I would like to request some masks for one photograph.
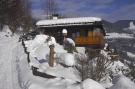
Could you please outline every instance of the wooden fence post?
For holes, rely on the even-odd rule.
[[[54,49],[54,45],[50,45],[49,48],[50,48],[49,61],[49,66],[53,67],[54,65],[54,53],[55,55]]]

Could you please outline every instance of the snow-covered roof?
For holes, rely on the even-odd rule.
[[[69,18],[57,19],[45,20],[41,20],[36,23],[37,26],[49,27],[52,26],[50,27],[55,26],[63,26],[72,25],[76,25],[89,24],[93,24],[91,23],[101,21],[101,18],[93,17],[79,17],[77,18]]]

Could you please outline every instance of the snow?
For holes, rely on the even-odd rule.
[[[21,26],[17,28],[17,31],[23,31],[23,28]]]
[[[127,52],[127,55],[131,58],[135,58],[135,54],[131,53],[132,52]]]
[[[4,25],[2,31],[3,32],[8,33],[6,34],[12,35],[12,31],[10,29],[8,25]]]
[[[109,53],[103,50],[102,49],[100,53],[103,55],[105,55],[103,56],[109,59],[111,59],[110,55],[107,54]],[[106,49],[106,46],[103,48]]]
[[[35,84],[31,84],[28,89],[45,89],[45,88],[39,85]]]
[[[129,27],[130,30],[135,30],[135,26],[133,22],[130,22]]]
[[[85,54],[85,47],[76,47],[77,51],[82,54]]]
[[[107,34],[106,38],[109,39],[116,38],[114,39],[118,38],[131,39],[135,38],[134,37],[133,34],[120,33],[107,33],[106,36]]]
[[[12,37],[2,37],[0,40],[0,72],[1,70],[0,77],[0,89],[20,89],[18,81],[17,72],[17,68],[15,63],[16,59],[16,58],[14,54],[15,50],[14,50],[17,46],[18,37],[14,36],[15,37],[10,38]],[[3,35],[4,32],[2,32],[1,34],[0,32],[0,36]]]
[[[129,27],[122,29],[124,30],[131,33],[135,34],[135,26],[133,22],[132,21],[129,23]]]
[[[114,76],[119,75],[117,74],[122,74],[122,70],[124,69],[128,69],[128,67],[126,67],[123,63],[118,60],[119,61],[114,61],[114,62],[110,64],[109,68],[110,68]]]
[[[117,79],[114,79],[114,83],[115,82],[113,86],[110,88],[108,89],[135,89],[135,85],[131,80],[124,76],[120,75],[115,78]]]
[[[70,44],[72,44],[72,46],[75,46],[75,42],[70,38],[66,38],[66,41]]]
[[[37,83],[39,84],[36,83],[32,84],[27,88],[30,89],[81,89],[79,85],[80,84],[74,84],[76,83],[70,80],[66,79],[54,78],[56,79],[45,79],[43,82],[45,83],[39,83],[41,84]]]
[[[11,37],[12,33],[11,30],[10,30],[8,25],[4,25],[1,32],[0,33],[0,39],[3,38]]]
[[[68,66],[72,66],[75,65],[75,59],[73,54],[67,53],[66,52],[63,47],[56,43],[55,38],[53,37],[50,38],[53,40],[49,41],[47,42],[49,43],[45,43],[48,37],[47,35],[37,35],[34,40],[26,41],[25,44],[27,48],[27,51],[30,52],[31,60],[33,63],[30,65],[35,65],[35,63],[37,64],[36,60],[35,62],[35,57],[39,60],[43,59],[47,61],[48,61],[49,49],[50,51],[49,46],[50,45],[54,44],[55,46],[54,45],[55,54],[55,58],[59,59],[55,61],[58,61]],[[75,44],[72,40],[68,38],[68,42],[69,40],[74,46]]]
[[[81,81],[81,77],[79,71],[73,66],[77,64],[76,63],[75,54],[67,53],[67,51],[62,46],[55,42],[55,38],[51,37],[51,45],[54,44],[55,50],[55,59],[56,59],[54,67],[49,67],[48,62],[47,64],[48,59],[49,49],[49,45],[46,41],[46,40],[48,36],[46,35],[37,35],[35,39],[33,40],[25,41],[25,42],[27,49],[30,53],[30,58],[32,62],[28,65],[27,57],[22,46],[21,41],[19,44],[18,39],[20,38],[16,35],[15,35],[11,37],[4,36],[8,34],[9,33],[4,32],[0,32],[0,72],[1,70],[0,77],[0,89],[105,89],[102,85],[95,81],[91,79],[87,79],[83,81]],[[133,89],[135,88],[135,84],[131,82],[132,81],[125,77],[120,77],[114,84],[110,89]],[[31,69],[30,65],[34,65],[35,62],[35,66],[41,68],[37,71],[42,71],[46,73],[52,75],[57,77],[55,78],[50,79],[46,78],[43,78],[38,76],[34,76]],[[124,64],[119,61],[115,61],[111,66],[112,70],[116,71],[116,67],[121,68],[125,67]],[[80,51],[80,55],[84,53],[85,53],[85,48],[81,47],[76,48]],[[42,60],[42,59],[46,61],[42,63],[38,62]],[[61,64],[65,64],[69,67],[65,67]],[[111,86],[111,83],[108,83],[108,81],[107,80],[108,86]],[[37,57],[37,59],[34,58]]]
[[[47,35],[39,34],[41,35],[36,35],[35,39],[34,37],[34,42],[38,44],[43,44],[46,40],[48,37]]]
[[[74,25],[72,24],[86,23],[86,22],[89,23],[90,22],[101,21],[101,18],[93,17],[82,17],[78,18],[69,18],[59,19],[45,20],[41,20],[36,23],[37,26],[47,26],[58,25],[62,25],[70,24]]]
[[[49,67],[48,63],[43,63],[45,64],[41,64],[43,65],[39,67],[43,70],[42,71],[50,75],[56,76],[57,78],[61,78],[70,79],[71,80],[80,82],[81,80],[80,76],[79,75],[78,71],[71,67],[67,68],[64,67],[58,64],[57,64],[53,67]]]
[[[0,32],[0,39],[2,38],[6,38],[11,36],[10,35],[4,32]]]
[[[48,42],[49,47],[51,45],[56,45],[56,41],[54,37],[51,37],[51,41],[50,39]]]
[[[58,54],[56,53],[57,58],[60,58],[58,60],[59,62],[69,66],[74,66],[76,62],[75,61],[75,55],[70,53],[66,53]]]
[[[38,57],[38,53],[41,60],[42,59],[46,59],[45,56],[46,55],[49,53],[49,47],[47,46],[54,45],[52,44],[56,45],[56,41],[54,37],[51,37],[49,41],[47,43],[47,40],[49,36],[41,34],[40,35],[36,35],[36,38],[35,36],[34,40],[25,41],[25,46],[27,47],[27,51],[31,53],[29,54],[33,57]],[[41,58],[42,57],[44,58]]]
[[[91,79],[87,79],[82,82],[82,86],[83,88],[81,89],[105,89],[102,85],[95,81]]]

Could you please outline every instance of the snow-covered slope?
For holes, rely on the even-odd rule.
[[[131,80],[124,76],[117,76],[114,80],[115,83],[114,84],[111,88],[108,89],[135,89],[135,85]]]
[[[95,81],[91,79],[87,79],[83,81],[82,84],[82,89],[105,89],[102,85]]]
[[[74,54],[66,53],[68,52],[64,50],[62,46],[56,43],[55,46],[55,52],[56,52],[55,56],[56,60],[55,65],[53,68],[48,66],[48,64],[47,62],[43,63],[44,64],[39,66],[42,68],[43,68],[43,72],[44,72],[51,75],[56,76],[56,78],[45,78],[38,76],[33,75],[30,65],[28,63],[28,57],[26,53],[24,51],[22,44],[18,42],[19,37],[15,35],[11,37],[4,36],[8,34],[4,32],[5,35],[3,35],[3,32],[0,32],[0,72],[1,70],[0,77],[0,89],[105,89],[101,84],[91,79],[87,79],[83,81],[81,81],[81,77],[79,71],[73,66],[76,65],[76,61],[74,57]],[[35,43],[31,40],[27,42],[28,51],[31,52],[31,58],[32,58],[38,62],[41,58],[42,59],[48,60],[48,56],[49,50],[48,44],[44,43],[41,42],[46,40],[42,39],[39,39],[41,40],[35,41],[37,42],[35,47]],[[124,83],[126,82],[118,82],[121,86],[118,86],[116,80],[116,84],[113,84],[115,85],[110,88],[113,89],[125,89],[120,87],[128,86]],[[122,64],[118,61],[113,63],[116,64],[112,67],[123,67],[123,64]],[[125,79],[120,81],[128,81],[129,85],[133,86],[133,89],[134,89],[134,84],[124,78]],[[69,66],[68,67],[64,67],[64,66],[60,64],[62,63]],[[77,48],[81,51],[84,51],[84,48]],[[34,59],[34,57],[37,57],[39,60]]]

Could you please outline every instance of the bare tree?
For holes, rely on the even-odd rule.
[[[56,2],[53,0],[45,0],[44,4],[45,2],[45,7],[43,7],[47,16],[47,19],[52,19],[53,14],[54,15],[58,15],[59,14],[58,10],[58,6]]]
[[[10,25],[10,27],[12,30],[14,32],[18,26],[22,26],[27,27],[31,24],[31,16],[30,12],[31,13],[29,8],[28,5],[29,7],[27,0],[1,0],[0,3],[0,20],[2,24],[6,24]]]

